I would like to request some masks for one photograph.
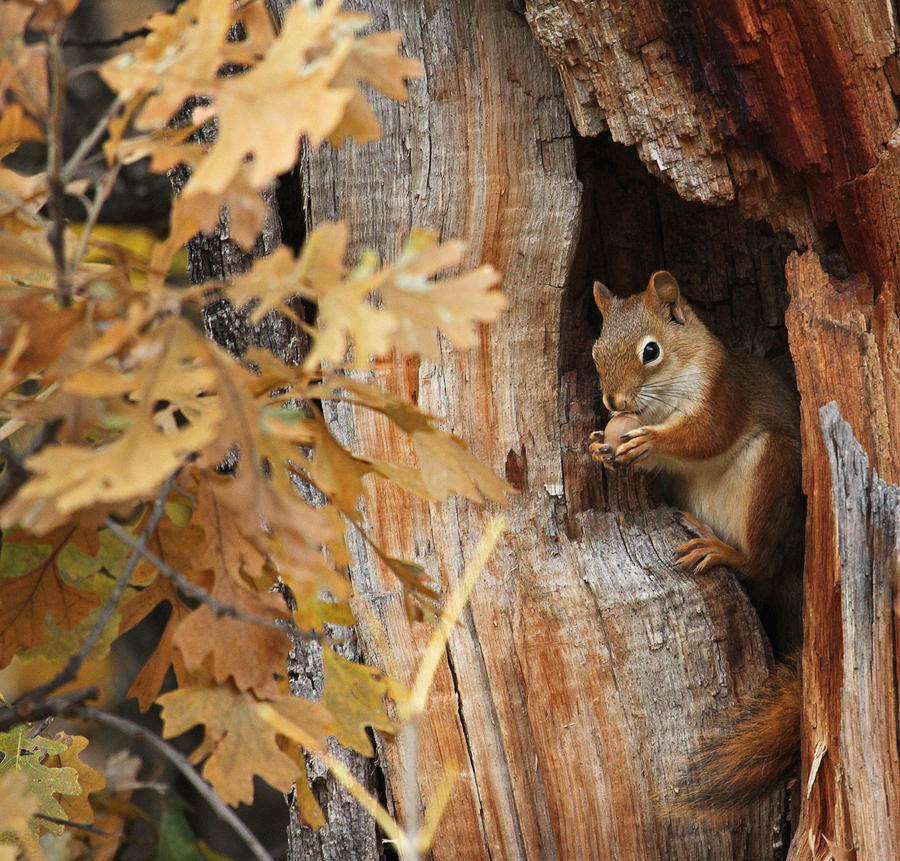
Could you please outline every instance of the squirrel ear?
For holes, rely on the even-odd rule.
[[[593,295],[596,304],[601,313],[605,314],[609,304],[613,301],[614,297],[610,290],[602,282],[596,281],[593,286]]]
[[[678,323],[684,323],[683,301],[681,297],[679,285],[672,274],[664,270],[655,272],[651,275],[645,294],[645,305],[651,310],[660,310],[666,307]]]

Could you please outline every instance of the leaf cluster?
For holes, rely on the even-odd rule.
[[[365,754],[372,750],[363,728],[397,730],[391,704],[405,701],[405,690],[373,668],[349,663],[324,645],[326,689],[319,703],[286,694],[285,656],[298,638],[323,638],[326,623],[350,624],[347,528],[366,534],[360,508],[373,478],[391,481],[422,499],[439,501],[456,492],[478,502],[504,500],[508,488],[432,417],[375,386],[365,375],[374,359],[395,350],[435,358],[440,334],[462,349],[476,342],[477,324],[494,320],[505,305],[491,266],[462,271],[463,246],[416,231],[396,261],[384,265],[369,253],[351,265],[345,224],[324,224],[313,231],[298,255],[282,247],[233,282],[176,287],[165,280],[174,255],[187,239],[226,220],[234,241],[250,249],[267,216],[262,192],[297,159],[299,145],[374,140],[380,133],[365,87],[402,100],[420,64],[397,53],[400,33],[362,33],[368,16],[344,12],[338,0],[296,2],[277,31],[263,2],[189,0],[148,20],[149,36],[98,69],[116,98],[92,134],[65,159],[60,138],[66,91],[59,46],[65,16],[75,4],[7,0],[0,15],[9,49],[0,61],[0,153],[5,159],[27,140],[46,143],[47,169],[26,174],[0,163],[0,441],[5,469],[0,477],[0,669],[15,657],[94,658],[161,605],[169,611],[165,631],[128,691],[144,710],[158,702],[168,737],[202,724],[206,737],[191,757],[224,802],[252,802],[254,775],[285,792],[297,781],[304,817],[319,825],[323,814],[306,786],[304,760],[295,743],[324,753],[329,735]],[[0,818],[0,837],[33,854],[37,811],[60,821],[95,822],[90,803],[103,780],[78,762],[83,739],[45,740],[19,724],[0,738],[0,795],[23,798]],[[120,166],[141,159],[158,173],[187,164],[191,176],[172,209],[169,231],[146,256],[93,236],[93,228]],[[208,339],[195,322],[210,302],[225,299],[260,316],[281,313],[310,334],[310,351],[297,367],[257,350],[235,358]],[[408,438],[418,460],[400,464],[338,441],[322,412],[330,403],[376,413]],[[399,578],[413,605],[440,597],[422,569],[371,546]],[[59,215],[65,195],[83,201],[87,226],[76,236]],[[290,303],[299,296],[316,306],[315,325],[299,318]],[[215,143],[204,146],[191,136],[206,122],[217,126]],[[106,166],[101,178],[87,166],[98,154]],[[170,668],[178,685],[160,695]]]

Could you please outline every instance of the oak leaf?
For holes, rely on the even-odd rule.
[[[0,581],[0,667],[5,667],[19,648],[32,648],[45,642],[47,635],[46,619],[50,619],[65,630],[71,630],[100,603],[100,597],[95,593],[74,586],[64,579],[59,568],[59,554],[75,531],[74,527],[63,527],[39,543],[21,544],[21,532],[4,536],[0,565],[4,577]],[[21,569],[26,573],[10,576]]]
[[[218,615],[205,604],[190,613],[181,623],[173,638],[173,645],[178,648],[189,672],[204,668],[215,682],[222,684],[230,678],[240,691],[251,690],[262,698],[278,695],[279,690],[275,675],[285,675],[287,655],[292,643],[286,633],[244,620]],[[276,594],[259,594],[239,584],[237,572],[218,571],[215,576],[215,583],[210,592],[221,603],[262,618],[288,618],[283,596]]]
[[[227,683],[216,687],[189,687],[163,694],[158,701],[162,708],[165,738],[179,735],[197,724],[205,726],[204,740],[191,756],[191,761],[197,763],[205,759],[202,774],[225,802],[234,806],[240,803],[253,803],[253,778],[256,774],[281,792],[287,792],[299,775],[297,761],[282,751],[278,734],[258,712],[259,700],[249,693],[241,693]],[[321,705],[296,697],[281,695],[265,702],[288,720],[303,727],[318,749],[325,749],[326,737],[333,732],[333,718]]]
[[[67,747],[64,742],[39,736],[31,737],[29,725],[19,724],[7,733],[0,733],[0,751],[3,755],[0,765],[0,778],[9,773],[25,774],[28,778],[28,791],[39,799],[41,813],[57,819],[66,819],[66,813],[56,795],[76,796],[81,794],[82,790],[79,784],[78,773],[74,768],[49,765],[45,761],[46,757],[66,753]],[[44,820],[40,826],[58,835],[63,829],[62,825]]]
[[[62,751],[47,759],[45,763],[48,767],[71,768],[76,772],[81,792],[76,795],[63,795],[59,800],[67,818],[71,821],[88,824],[94,822],[94,812],[89,797],[93,793],[98,792],[106,787],[106,778],[99,772],[81,760],[81,754],[88,745],[88,739],[82,736],[71,736],[61,731],[56,737],[66,748]]]
[[[399,729],[399,722],[389,714],[390,703],[401,703],[409,697],[407,689],[399,683],[392,680],[375,668],[347,660],[328,647],[323,647],[324,675],[325,680],[321,703],[333,716],[336,724],[334,734],[340,743],[366,756],[375,755],[366,730],[367,726],[393,734]]]
[[[433,418],[412,405],[391,397],[374,386],[348,377],[334,377],[325,381],[321,388],[313,387],[309,396],[342,399],[341,389],[349,393],[353,402],[383,414],[405,433],[413,444],[418,459],[425,499],[442,500],[454,492],[480,503],[486,499],[504,503],[511,488],[471,454],[465,441],[453,434],[445,432],[435,427]],[[401,477],[401,473],[378,468],[386,477],[396,479]],[[415,491],[415,485],[409,484],[408,489]]]
[[[120,633],[127,631],[163,602],[168,602],[171,607],[170,615],[155,650],[135,678],[127,693],[129,697],[137,698],[140,710],[146,712],[158,695],[170,666],[174,669],[176,679],[179,684],[189,683],[191,677],[178,650],[174,647],[174,637],[181,623],[191,613],[190,608],[181,601],[174,587],[166,578],[158,575],[151,585],[140,591],[122,607]]]

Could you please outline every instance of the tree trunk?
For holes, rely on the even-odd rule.
[[[781,270],[790,242],[742,219],[735,207],[715,210],[684,202],[644,172],[630,153],[609,143],[579,143],[571,131],[558,81],[523,20],[502,2],[437,4],[406,0],[390,4],[348,3],[375,12],[375,27],[406,32],[406,51],[425,60],[426,79],[412,84],[409,105],[378,102],[385,138],[372,146],[310,152],[305,159],[304,186],[310,223],[345,217],[357,243],[393,257],[412,226],[425,226],[469,242],[470,260],[491,262],[502,271],[511,308],[499,324],[483,331],[480,348],[462,356],[448,349],[438,365],[393,358],[377,372],[382,381],[436,414],[519,491],[508,509],[508,530],[451,639],[431,697],[417,761],[409,763],[393,739],[378,740],[388,803],[402,822],[419,818],[448,767],[461,771],[432,848],[434,858],[767,859],[785,856],[781,793],[765,800],[727,828],[672,819],[665,801],[681,767],[724,710],[760,683],[768,669],[767,645],[745,596],[727,571],[692,580],[672,569],[673,549],[684,537],[667,507],[634,475],[605,476],[586,454],[586,435],[598,426],[596,377],[588,353],[600,324],[590,300],[590,281],[596,275],[618,290],[632,290],[666,260],[681,261],[688,296],[703,301],[729,342],[777,352],[784,302]],[[375,483],[367,510],[371,531],[389,553],[418,561],[451,588],[480,535],[486,512],[460,500],[429,507]],[[407,622],[397,581],[361,548],[352,574],[358,597],[372,612],[358,612],[365,659],[410,682],[429,630]],[[339,415],[347,439],[364,452],[404,457],[409,452],[368,414]],[[418,794],[412,811],[402,786],[413,768]],[[372,617],[388,632],[379,637]]]
[[[897,694],[898,638],[890,591],[897,578],[896,483],[900,482],[900,330],[897,313],[900,152],[893,137],[900,87],[896,17],[886,0],[786,4],[560,0],[355,3],[374,12],[376,27],[406,32],[406,52],[423,59],[427,71],[406,105],[377,102],[385,138],[375,145],[307,153],[302,173],[309,221],[348,218],[357,244],[393,257],[414,225],[469,241],[471,261],[489,261],[503,271],[511,309],[467,356],[448,350],[438,365],[393,358],[377,372],[384,382],[431,410],[520,491],[509,507],[507,532],[450,642],[437,678],[417,760],[409,763],[391,738],[378,739],[386,801],[402,822],[412,817],[403,781],[414,768],[419,814],[451,764],[461,772],[434,842],[434,858],[772,859],[786,854],[781,795],[766,799],[728,828],[671,819],[665,794],[683,760],[729,705],[765,678],[769,654],[754,613],[729,573],[686,579],[671,568],[672,550],[683,537],[654,491],[634,475],[603,475],[586,455],[584,439],[600,422],[589,346],[599,325],[590,298],[590,281],[599,277],[621,294],[639,289],[655,267],[674,270],[690,299],[725,342],[786,360],[784,319],[803,400],[804,486],[809,498],[805,605],[803,807],[790,858],[885,858],[898,856]],[[479,536],[486,513],[462,501],[429,507],[374,484],[367,511],[374,535],[390,553],[419,561],[451,588]],[[410,681],[428,631],[406,620],[396,580],[360,547],[354,572],[364,658]],[[378,851],[371,828],[349,813],[315,836],[295,824],[291,857],[373,857]],[[365,413],[335,416],[358,449],[403,457],[409,453]],[[818,408],[835,399],[878,475],[874,476],[840,420]],[[322,780],[324,807],[337,811],[339,792]],[[582,136],[572,133],[563,100]]]

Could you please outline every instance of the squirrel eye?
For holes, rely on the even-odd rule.
[[[646,365],[650,364],[660,357],[661,351],[659,344],[657,342],[650,340],[644,345],[641,357],[642,362]]]

